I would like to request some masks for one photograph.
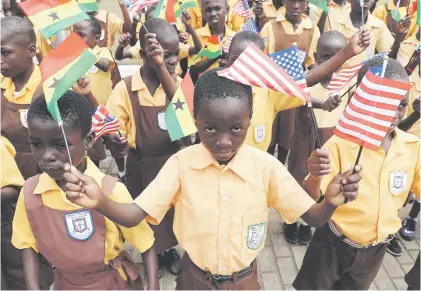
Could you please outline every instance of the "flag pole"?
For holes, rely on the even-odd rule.
[[[361,11],[362,17],[362,25],[360,26],[364,26],[364,19],[365,21],[364,12],[364,0],[360,0]]]
[[[345,93],[340,96],[341,99],[351,91],[357,84],[356,82],[355,84],[350,87]]]
[[[65,143],[66,148],[67,152],[70,165],[72,166],[72,161],[70,152],[68,143],[66,135],[64,129],[63,122],[60,120],[58,123],[58,124],[61,129]]]
[[[311,102],[310,104],[308,101],[306,105],[308,109],[309,108],[313,125],[314,129],[315,129],[316,139],[316,147],[319,149],[321,149],[322,146],[318,130],[317,120],[316,119],[314,111],[314,107],[313,109]]]

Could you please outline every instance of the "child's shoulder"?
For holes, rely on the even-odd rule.
[[[397,137],[401,139],[406,144],[417,144],[419,148],[420,141],[419,137],[416,136],[410,133],[403,131],[399,129],[396,129],[397,136],[396,134],[395,138]]]

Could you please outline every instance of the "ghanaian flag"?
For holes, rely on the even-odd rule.
[[[222,55],[218,37],[213,35],[209,37],[207,44],[200,50],[198,54],[194,57],[193,62],[197,62],[195,61],[201,57],[205,57],[209,59],[214,59]]]
[[[175,6],[177,2],[177,0],[160,0],[157,5],[154,12],[154,18],[160,18],[164,19],[170,23],[173,24],[177,22],[177,20],[175,14]]]
[[[87,12],[93,12],[98,10],[98,5],[96,1],[97,0],[77,0],[82,11]]]
[[[98,60],[98,58],[80,37],[77,33],[73,33],[44,58],[40,65],[43,85],[43,89],[49,112],[58,123],[61,124],[61,119],[57,104],[57,102],[68,89],[80,79]]]
[[[89,18],[89,17],[86,13],[82,11],[78,4],[75,0],[27,0],[18,4],[23,11],[34,26],[38,29],[45,39],[48,39],[59,31],[71,26],[76,23]]]
[[[194,86],[189,73],[187,73],[181,83],[174,96],[165,113],[165,119],[168,132],[172,141],[174,141],[189,135],[196,133],[197,131],[193,117],[193,98]]]
[[[177,0],[177,2],[175,5],[175,16],[176,18],[180,18],[182,16],[182,12],[183,10],[187,10],[188,8],[192,8],[196,7],[196,0]]]

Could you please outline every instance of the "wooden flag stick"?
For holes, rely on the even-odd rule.
[[[329,26],[329,30],[333,30],[332,29],[330,18],[328,14],[327,17]]]
[[[313,126],[315,130],[316,138],[316,147],[319,149],[321,149],[322,146],[319,134],[318,129],[317,121],[314,113],[314,109],[311,104],[312,103],[307,102],[307,108],[308,108],[310,112],[313,125]]]
[[[356,82],[355,84],[350,87],[345,93],[340,96],[340,98],[342,98],[350,92],[357,84]]]
[[[59,126],[61,129],[65,143],[66,148],[67,152],[70,165],[72,166],[72,161],[70,152],[68,143],[66,135],[64,131],[63,123],[61,122],[60,121]]]

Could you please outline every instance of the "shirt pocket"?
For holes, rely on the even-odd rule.
[[[264,247],[264,243],[266,238],[268,219],[268,214],[269,210],[260,213],[256,213],[243,215],[242,220],[242,228],[241,251],[241,257],[246,258],[255,258],[260,251]]]

